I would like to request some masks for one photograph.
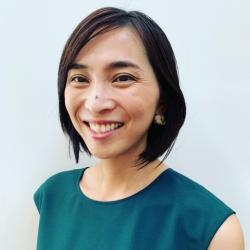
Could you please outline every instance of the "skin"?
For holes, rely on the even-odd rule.
[[[209,246],[208,250],[225,250],[223,249],[230,250],[244,250],[245,248],[244,237],[242,228],[238,219],[236,215],[230,215],[225,221],[218,230],[212,240]]]
[[[69,71],[65,91],[65,105],[75,128],[82,137],[91,153],[100,160],[97,165],[86,170],[80,183],[82,191],[89,197],[96,200],[107,201],[121,199],[131,195],[143,189],[159,176],[168,167],[162,163],[158,168],[153,168],[159,163],[158,159],[139,171],[132,167],[140,152],[145,149],[148,129],[153,119],[155,112],[159,110],[159,87],[152,68],[148,60],[142,43],[135,31],[130,27],[122,27],[98,36],[85,45],[77,55],[76,63],[87,66],[81,69],[73,69]],[[235,214],[225,220],[211,241],[208,250],[244,250],[244,237],[239,221]],[[92,138],[83,122],[89,119],[96,119],[121,121],[125,123],[124,127],[112,137],[103,141],[99,141]],[[110,64],[119,61],[131,62],[139,67],[109,67]],[[100,97],[95,100],[95,96]]]
[[[77,56],[75,62],[87,66],[81,69],[71,69],[68,74],[67,82],[65,92],[65,104],[73,124],[75,128],[82,137],[91,153],[100,161],[96,167],[87,169],[81,181],[81,186],[85,194],[97,200],[111,200],[128,196],[142,189],[157,177],[161,172],[167,168],[163,163],[156,169],[153,168],[159,163],[158,159],[139,171],[132,167],[139,154],[143,151],[146,146],[147,133],[157,108],[160,94],[158,84],[152,68],[147,58],[146,53],[141,41],[135,31],[131,28],[127,27],[122,27],[111,31],[96,37],[84,46]],[[94,119],[122,121],[126,124],[113,136],[103,141],[95,140],[91,136],[82,120]],[[138,67],[110,67],[110,64],[118,61],[124,61],[132,63]],[[94,98],[98,95],[98,99]]]

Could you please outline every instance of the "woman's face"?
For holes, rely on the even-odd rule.
[[[71,68],[68,73],[67,82],[65,90],[65,105],[75,128],[83,139],[92,155],[98,158],[104,159],[108,159],[125,156],[138,155],[145,149],[146,145],[147,133],[155,114],[160,95],[157,81],[152,68],[147,58],[145,49],[140,39],[134,30],[129,27],[121,27],[98,36],[93,39],[84,46],[79,53],[75,61],[76,66]],[[124,125],[108,132],[103,131],[111,129],[121,123]]]

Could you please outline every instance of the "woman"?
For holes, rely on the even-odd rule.
[[[243,249],[243,238],[240,224],[233,210],[202,186],[172,169],[157,158],[167,151],[164,160],[171,150],[185,118],[186,111],[184,98],[180,89],[175,58],[169,41],[159,26],[147,16],[140,12],[134,11],[128,12],[115,8],[102,8],[89,15],[75,29],[66,44],[60,62],[58,77],[58,84],[60,119],[63,131],[69,136],[73,145],[76,163],[82,147],[89,155],[93,155],[100,160],[95,166],[61,172],[48,178],[38,189],[34,195],[34,199],[40,214],[40,220],[37,246],[39,250],[70,250],[78,249],[91,250],[126,250],[197,249]]]

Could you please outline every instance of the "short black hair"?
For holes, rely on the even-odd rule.
[[[69,136],[69,140],[73,145],[76,164],[79,160],[79,152],[83,152],[81,148],[91,157],[91,154],[82,138],[76,130],[73,125],[65,106],[64,94],[68,72],[76,57],[80,50],[94,37],[119,27],[132,26],[139,36],[145,48],[148,59],[156,76],[160,90],[160,104],[162,108],[162,115],[164,115],[166,121],[165,125],[160,126],[152,121],[152,123],[148,131],[147,144],[146,149],[139,155],[138,160],[139,164],[143,164],[142,168],[156,159],[166,152],[165,156],[161,162],[162,163],[169,154],[175,142],[180,129],[184,122],[186,114],[186,106],[184,97],[179,85],[179,81],[177,64],[173,50],[169,41],[162,29],[147,15],[139,11],[126,11],[122,9],[111,7],[107,7],[96,10],[90,14],[80,22],[70,36],[66,43],[61,56],[58,72],[58,85],[59,107],[59,114],[61,126],[64,133]]]

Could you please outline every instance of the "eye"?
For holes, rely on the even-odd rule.
[[[128,74],[124,75],[121,75],[115,78],[114,82],[121,82],[134,81],[135,79],[136,78],[130,75],[126,75]]]
[[[70,81],[70,82],[74,82],[78,83],[79,82],[88,82],[88,79],[86,77],[80,76],[75,76],[71,78]]]

